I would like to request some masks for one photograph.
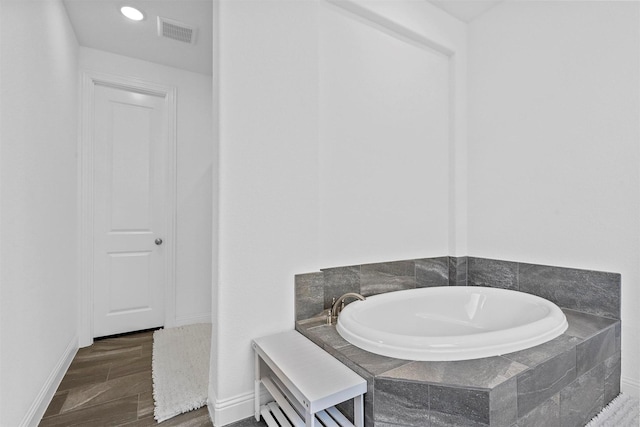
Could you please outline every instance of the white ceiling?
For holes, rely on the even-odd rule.
[[[204,74],[212,74],[212,0],[63,0],[80,45]],[[197,28],[195,45],[157,36],[157,16],[180,22],[188,26]],[[145,13],[145,20],[138,22],[131,21],[120,14],[120,7],[125,5],[135,6]]]
[[[213,29],[212,10],[213,0],[63,0],[80,45],[208,75],[212,74],[212,33]],[[427,0],[464,22],[468,22],[504,0]],[[190,44],[157,36],[157,16],[180,22],[197,29],[196,44]],[[129,5],[141,9],[146,16],[142,22],[133,22],[123,17],[118,10],[124,5]]]
[[[427,0],[431,3],[447,12],[457,18],[465,22],[469,22],[487,11],[504,0]]]

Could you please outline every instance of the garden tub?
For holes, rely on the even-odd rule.
[[[471,286],[446,286],[413,289],[386,293],[368,297],[365,301],[356,301],[346,306],[338,316],[337,331],[342,337],[352,344],[370,352],[399,359],[423,361],[449,361],[473,359],[501,355],[536,346],[559,336],[566,330],[568,325],[564,314],[557,305],[541,297],[517,291],[495,288]]]

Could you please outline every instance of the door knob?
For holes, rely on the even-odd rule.
[[[161,245],[163,242],[164,241],[160,238],[156,238],[155,240],[155,244],[157,245]]]

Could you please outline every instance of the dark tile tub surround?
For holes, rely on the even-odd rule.
[[[468,285],[496,287],[516,290],[540,296],[553,302],[559,306],[600,316],[620,319],[620,288],[621,278],[620,274],[588,270],[530,264],[525,263],[468,257]]]
[[[441,258],[419,259],[415,260],[415,268],[416,286],[420,288],[422,287],[443,286],[448,286],[449,282],[450,272],[449,257],[439,257]]]
[[[466,286],[468,281],[468,257],[449,257],[449,286]]]
[[[561,307],[599,316],[620,319],[620,274],[604,272],[471,257],[449,257],[445,256],[322,269],[320,272],[295,275],[295,320],[307,319],[330,307],[332,299],[349,292],[356,292],[366,296],[407,289],[436,286],[484,286],[516,290],[540,296],[549,300]]]
[[[468,282],[468,286],[486,286],[507,289],[518,290],[518,263],[513,262],[469,257],[467,266]]]
[[[349,292],[355,292],[367,296],[401,290],[435,286],[446,286],[450,284],[450,278],[454,277],[466,280],[466,260],[443,257],[406,260],[322,269],[320,272],[295,275],[295,314],[296,320],[306,319],[318,314],[329,308],[333,299]]]
[[[365,399],[365,426],[488,426],[523,427],[543,425],[556,426],[582,426],[620,392],[620,274],[470,257],[436,257],[324,269],[320,272],[297,275],[295,279],[296,329],[365,378],[369,384]],[[404,289],[448,285],[486,286],[517,290],[541,296],[559,305],[567,317],[569,328],[562,336],[541,345],[510,354],[467,361],[425,362],[395,359],[370,353],[346,342],[320,314],[330,306],[332,299],[348,292],[357,292],[367,296]],[[349,415],[351,404],[339,406]]]
[[[417,286],[416,273],[415,274],[416,264],[413,260],[410,261],[403,261],[360,265],[360,294],[367,296],[399,290],[408,289],[415,289]]]
[[[464,361],[438,362],[413,361],[391,358],[371,353],[352,345],[341,337],[333,325],[326,325],[322,317],[296,322],[297,330],[367,380],[369,390],[365,396],[365,426],[479,426],[520,427],[540,425],[582,427],[619,393],[620,373],[620,347],[615,338],[619,330],[620,321],[564,309],[570,327],[562,336],[538,346],[505,355]],[[350,402],[340,406],[349,415]]]
[[[620,297],[620,284],[621,278],[619,274],[594,271],[526,264],[519,264],[518,283],[518,290],[528,293],[537,295],[550,300],[560,306],[605,317],[620,319],[621,304]]]

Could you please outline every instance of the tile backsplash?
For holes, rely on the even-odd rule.
[[[435,286],[485,286],[516,290],[540,296],[549,300],[561,307],[599,316],[620,319],[620,274],[604,272],[471,257],[440,257],[386,262],[324,269],[318,272],[295,275],[295,321],[313,317],[330,307],[332,299],[349,292],[356,292],[366,296],[401,290]]]

